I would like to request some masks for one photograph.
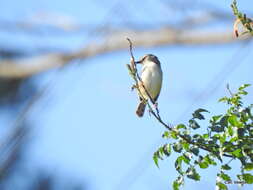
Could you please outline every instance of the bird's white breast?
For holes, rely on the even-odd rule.
[[[143,64],[142,75],[141,73],[141,78],[147,91],[148,91],[150,95],[154,100],[159,94],[161,89],[162,81],[162,71],[160,67],[160,66],[153,62],[149,61]],[[148,98],[148,96],[144,93],[146,92],[142,90],[142,94],[146,97],[144,98]]]

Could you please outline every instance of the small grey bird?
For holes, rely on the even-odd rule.
[[[141,79],[145,87],[149,94],[155,102],[156,102],[160,93],[161,88],[162,84],[163,73],[162,72],[160,62],[156,56],[151,54],[146,54],[148,55],[143,56],[140,60],[135,63],[139,64],[143,64],[142,65]],[[137,108],[136,113],[139,117],[143,116],[145,110],[146,104],[142,99],[140,95],[140,102]],[[139,84],[140,90],[145,99],[148,100],[149,98],[141,84]]]

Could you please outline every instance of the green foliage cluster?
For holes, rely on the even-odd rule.
[[[211,166],[220,165],[220,169],[216,179],[216,188],[222,190],[227,190],[227,183],[231,181],[231,177],[226,172],[231,169],[230,163],[239,159],[241,166],[241,170],[237,175],[238,180],[247,184],[253,184],[253,175],[247,171],[253,170],[253,117],[252,112],[253,104],[248,106],[243,105],[242,97],[248,94],[245,88],[249,86],[249,84],[240,86],[237,92],[229,97],[222,97],[219,101],[228,105],[227,111],[223,114],[213,116],[209,119],[208,124],[205,130],[200,130],[201,120],[206,121],[205,115],[210,112],[204,109],[199,109],[194,112],[187,125],[183,124],[180,124],[164,132],[163,138],[168,139],[169,143],[162,146],[154,153],[153,158],[154,162],[158,167],[158,162],[166,157],[170,156],[172,152],[177,153],[178,156],[175,161],[175,168],[179,175],[173,183],[173,189],[178,190],[184,183],[185,177],[197,181],[199,181],[201,177],[197,171],[199,168],[206,169]]]
[[[246,16],[247,15],[239,11],[237,6],[237,2],[238,1],[234,0],[232,4],[231,5],[232,9],[234,13],[234,14],[237,18],[242,24],[246,30],[246,31],[241,34],[246,34],[248,33],[252,35],[253,35],[253,23],[252,19],[251,19]],[[238,37],[238,33],[237,32],[237,31],[235,31],[237,34],[236,34]]]

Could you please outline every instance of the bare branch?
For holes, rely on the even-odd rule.
[[[64,55],[60,54],[46,54],[48,55],[39,56],[28,58],[20,59],[17,61],[12,59],[8,60],[4,60],[0,62],[0,75],[1,77],[12,78],[21,78],[28,77],[33,75],[50,69],[59,67],[63,66],[65,62]]]
[[[132,43],[130,39],[128,37],[127,39],[129,43],[129,46],[130,50],[131,60],[130,60],[132,71],[133,69],[135,73],[136,71],[136,66],[135,59],[133,55],[132,48]]]
[[[47,54],[35,57],[31,57],[24,59],[20,59],[16,60],[10,59],[4,60],[0,62],[0,77],[13,78],[22,78],[31,76],[54,68],[61,67],[66,64],[73,60],[78,59],[84,59],[111,52],[121,50],[129,48],[128,47],[124,40],[127,35],[130,39],[135,39],[135,47],[153,47],[169,45],[181,44],[185,45],[190,44],[200,45],[205,44],[220,44],[229,43],[235,41],[231,31],[226,31],[222,33],[215,32],[213,31],[209,32],[193,31],[186,31],[176,30],[168,28],[163,28],[161,29],[145,31],[127,31],[113,34],[107,38],[105,42],[99,43],[92,43],[85,47],[80,49],[75,52],[67,54],[61,53]],[[243,39],[249,38],[249,36],[245,36]]]

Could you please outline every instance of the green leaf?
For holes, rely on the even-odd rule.
[[[187,151],[189,150],[189,148],[190,144],[184,141],[183,140],[182,145],[183,149]]]
[[[193,147],[190,148],[190,153],[191,151],[194,155],[198,156],[199,152],[199,148]]]
[[[158,156],[157,153],[154,153],[153,158],[153,160],[156,166],[159,168],[158,160]]]
[[[241,111],[239,112],[241,112],[241,116],[240,120],[241,122],[246,123],[250,118],[248,114],[247,108]]]
[[[253,182],[253,178],[252,174],[248,173],[246,173],[242,175],[242,177],[245,181],[247,184],[252,184]]]
[[[228,97],[223,97],[219,99],[218,102],[227,102],[228,101]]]
[[[198,163],[200,168],[204,169],[209,167],[210,163],[212,165],[217,165],[217,163],[212,159],[211,159],[209,155],[207,155],[203,158],[204,157],[199,157],[199,162]]]
[[[175,164],[175,168],[181,175],[182,173],[182,166],[183,156],[180,156],[176,159]]]
[[[204,157],[200,155],[198,158],[198,162],[202,162],[204,158],[202,158]]]
[[[180,124],[176,126],[176,129],[186,129],[186,126],[184,124]]]
[[[231,136],[233,136],[234,132],[233,128],[234,127],[230,126],[228,128],[228,134]]]
[[[182,144],[179,142],[175,143],[173,145],[173,150],[176,152],[181,153],[181,152],[183,148],[182,149]]]
[[[191,141],[191,138],[193,138],[189,135],[188,134],[184,134],[184,138],[189,141]]]
[[[198,113],[204,112],[208,112],[209,114],[209,111],[205,109],[201,108],[198,109],[194,112],[200,112]]]
[[[191,119],[190,121],[189,119],[189,127],[193,128],[191,129],[196,129],[200,128],[200,126],[195,120]]]
[[[221,168],[224,170],[230,170],[232,168],[227,164],[224,165],[223,164]]]
[[[226,140],[226,133],[222,133],[224,134],[220,134],[220,138],[219,139],[221,144],[225,144],[224,143]]]
[[[231,142],[232,143],[237,141],[238,139],[238,137],[234,136],[236,137],[231,138],[229,142]]]
[[[232,155],[239,158],[243,156],[241,153],[241,149],[236,149],[236,150],[232,152]]]
[[[203,115],[200,113],[205,112],[210,112],[204,109],[200,108],[199,109],[195,111],[192,115],[193,115],[193,119],[194,118],[202,120],[205,119]]]
[[[179,190],[180,185],[177,180],[173,182],[173,190]]]
[[[228,120],[229,116],[223,116],[220,120],[220,125],[223,127],[227,127],[228,125]]]
[[[220,190],[227,190],[227,186],[224,184],[220,182],[217,182],[216,185],[217,188],[215,189]]]
[[[173,131],[168,132],[170,133],[170,137],[174,139],[178,139],[178,137],[177,132],[173,130]]]
[[[248,93],[247,91],[242,90],[238,92],[238,94],[245,95],[249,94]]]
[[[200,179],[200,175],[197,173],[195,168],[193,167],[191,167],[187,169],[186,173],[188,178],[192,179],[196,181],[199,181]]]
[[[202,159],[209,164],[213,165],[217,165],[217,163],[212,159],[211,159],[209,155],[207,155]]]
[[[198,143],[202,144],[206,142],[205,139],[200,136],[197,140],[197,144]]]
[[[219,176],[225,181],[231,181],[231,180],[230,176],[222,172]]]
[[[184,178],[181,174],[180,176],[178,176],[176,180],[175,180],[179,186],[183,185],[184,183]]]
[[[194,134],[193,137],[195,139],[203,137],[199,134]]]
[[[217,122],[221,117],[223,115],[216,115],[218,116],[213,116],[212,118],[213,122]]]
[[[212,126],[210,127],[211,131],[219,133],[219,132],[223,132],[224,131],[224,127],[222,126],[214,125],[216,126]]]
[[[190,159],[188,155],[185,153],[184,155],[183,153],[182,161],[183,159],[184,163],[189,164],[190,163]]]
[[[209,166],[207,162],[200,162],[199,164],[200,168],[205,169],[209,167],[207,166]]]
[[[240,125],[241,124],[237,121],[237,117],[235,115],[231,115],[230,117],[229,115],[228,121],[232,126],[236,126],[239,127]]]
[[[244,165],[244,170],[248,171],[253,170],[253,163],[248,163]]]
[[[164,153],[166,156],[170,156],[171,154],[171,145],[169,144],[167,144],[163,146]]]
[[[162,136],[162,137],[167,139],[168,137],[169,139],[169,132],[167,131],[165,131]]]
[[[160,147],[157,152],[158,154],[158,158],[162,160],[164,155],[164,152],[163,147]]]
[[[241,175],[237,175],[237,178],[241,181],[243,181],[243,176]]]
[[[244,84],[240,86],[238,90],[240,91],[246,88],[247,87],[251,86],[251,84]]]

